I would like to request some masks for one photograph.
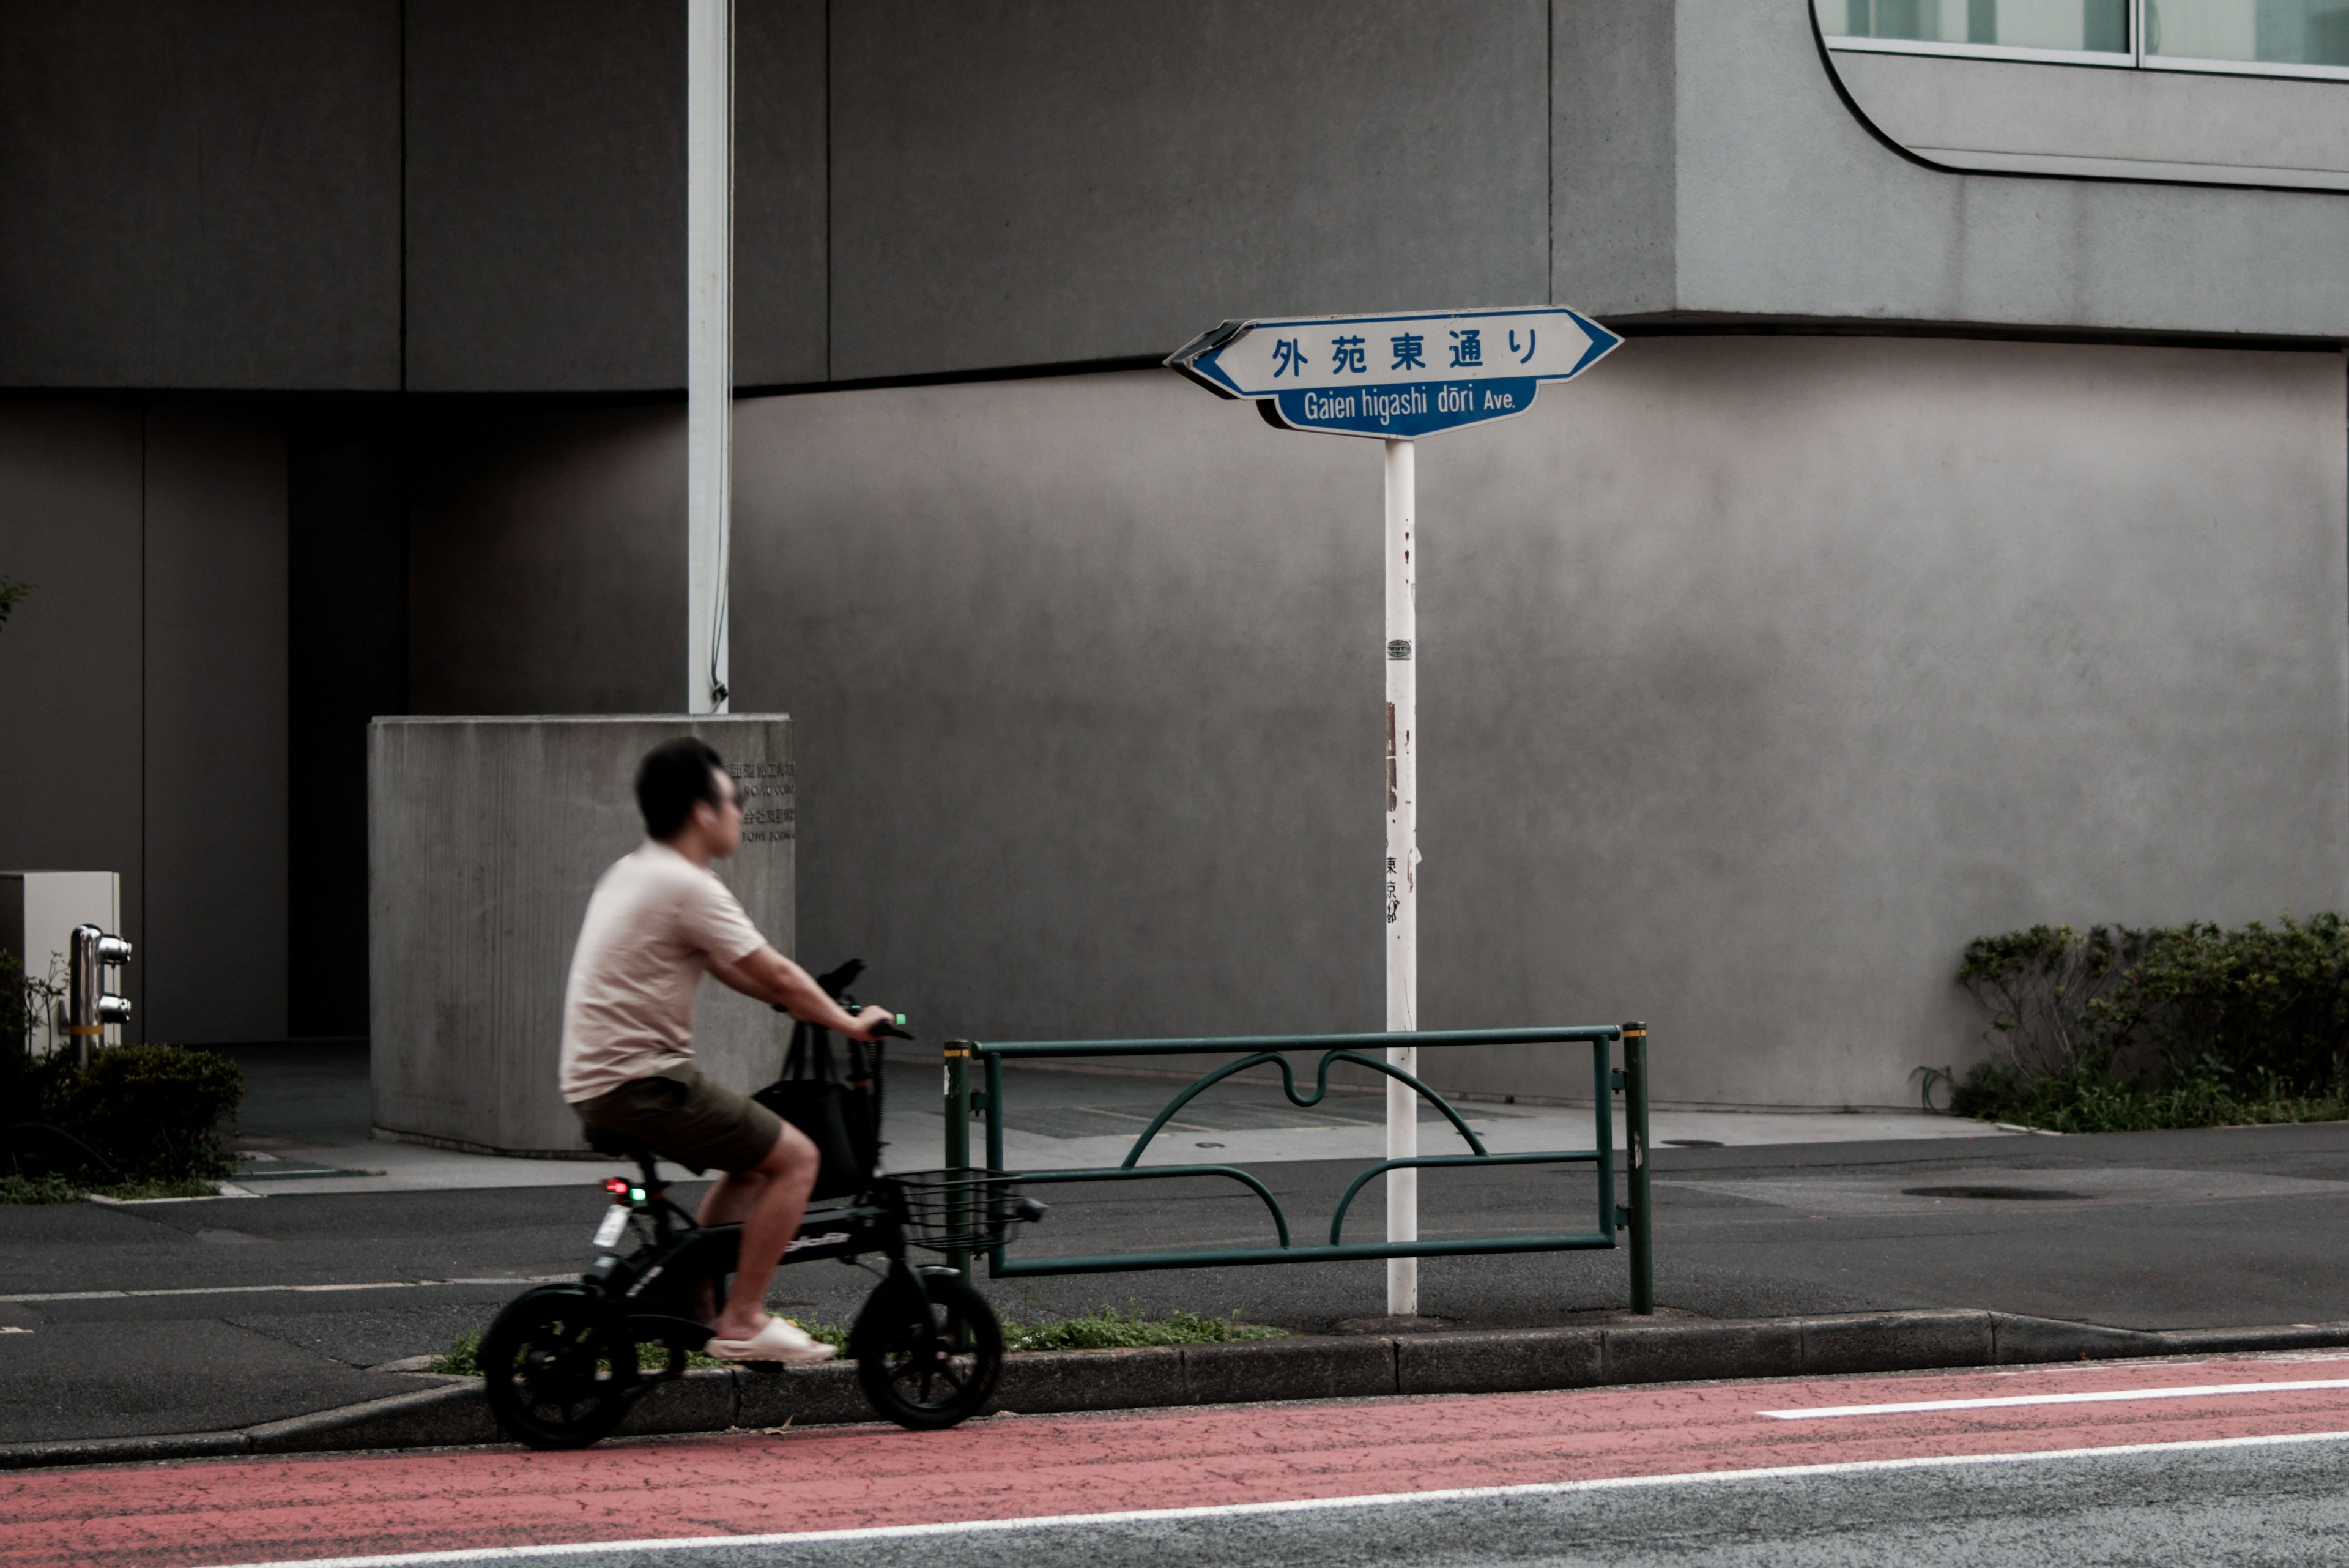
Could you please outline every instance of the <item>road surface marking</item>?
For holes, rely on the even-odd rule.
[[[536,1285],[576,1281],[577,1273],[527,1277],[465,1278],[344,1283],[283,1284],[88,1291],[0,1295],[0,1304],[22,1304],[139,1298],[176,1297],[219,1294],[251,1294],[278,1293],[310,1293],[467,1286]]]
[[[1791,1420],[1987,1409],[2007,1407],[2213,1397],[2262,1393],[2349,1388],[2349,1379],[2218,1385],[1893,1403],[1759,1411],[1760,1416],[1781,1420]]]
[[[831,1542],[905,1539],[1018,1530],[1272,1515],[1335,1510],[1471,1501],[1716,1482],[1801,1478],[1921,1469],[2269,1447],[2289,1444],[2349,1440],[2349,1430],[2016,1452],[1905,1458],[1434,1490],[1076,1514],[797,1532],[462,1549],[382,1555],[288,1559],[226,1565],[216,1568],[409,1568],[415,1565],[516,1562],[595,1554],[795,1545]]]

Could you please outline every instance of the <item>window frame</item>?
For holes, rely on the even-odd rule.
[[[2296,63],[2216,59],[2148,52],[2147,47],[2146,0],[2129,0],[2127,22],[2130,47],[2124,51],[2068,50],[1922,40],[1864,37],[1830,33],[1817,17],[1818,0],[1802,0],[1811,11],[1826,47],[1837,51],[1906,55],[2011,62],[2055,64],[2098,68],[2157,70],[2189,74],[2212,74],[2297,79],[2349,81],[2349,65],[2311,65]]]

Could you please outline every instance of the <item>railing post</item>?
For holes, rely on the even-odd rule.
[[[1621,1025],[1624,1052],[1626,1118],[1626,1147],[1629,1181],[1630,1292],[1632,1312],[1649,1315],[1655,1312],[1649,1166],[1650,1147],[1647,1030],[1644,1023],[1630,1022]]]
[[[968,1041],[948,1041],[945,1046],[944,1094],[945,1101],[945,1164],[950,1168],[967,1175],[970,1167],[970,1126],[971,1098],[968,1086],[968,1067],[972,1048]],[[968,1189],[950,1189],[950,1223],[957,1231],[968,1229]],[[968,1278],[972,1261],[967,1251],[948,1251],[947,1264]]]

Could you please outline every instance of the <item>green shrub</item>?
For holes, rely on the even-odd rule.
[[[34,1067],[39,1118],[87,1144],[113,1163],[116,1181],[147,1182],[226,1177],[236,1165],[217,1130],[242,1100],[243,1076],[235,1064],[215,1054],[170,1045],[144,1044],[100,1049],[83,1068],[63,1054]],[[18,1163],[21,1172],[97,1178],[63,1143],[19,1139]]]
[[[2228,929],[2207,922],[2166,929],[2036,927],[1970,943],[1957,977],[1988,1010],[1994,1055],[1960,1081],[1945,1070],[1921,1070],[1928,1101],[1937,1085],[1949,1082],[1953,1113],[2064,1131],[2096,1131],[2349,1118],[2349,925],[2336,913]]]

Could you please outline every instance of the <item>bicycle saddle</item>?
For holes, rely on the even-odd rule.
[[[649,1145],[608,1128],[588,1124],[582,1127],[588,1147],[599,1153],[636,1162],[647,1175],[648,1181],[657,1171],[657,1161],[661,1158]],[[678,1162],[698,1176],[703,1173],[704,1168],[688,1162]]]

